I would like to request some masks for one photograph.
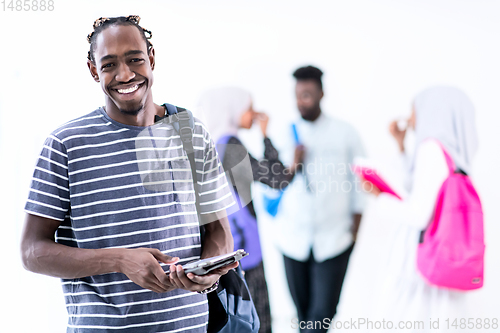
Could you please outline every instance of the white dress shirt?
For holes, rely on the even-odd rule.
[[[277,244],[284,255],[298,261],[307,261],[312,250],[315,261],[320,262],[335,257],[347,249],[353,242],[351,230],[353,219],[353,214],[362,213],[364,202],[364,195],[361,190],[360,180],[352,174],[352,162],[355,157],[364,157],[364,150],[359,135],[350,124],[322,113],[314,122],[299,119],[295,123],[300,143],[305,146],[306,152],[303,170],[298,172],[291,183],[284,192],[276,222],[280,224],[280,233],[277,237]],[[295,147],[292,133],[290,133],[290,147],[283,152],[284,163],[289,166],[293,160],[293,154]]]

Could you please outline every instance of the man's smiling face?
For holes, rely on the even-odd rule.
[[[100,82],[102,88],[107,97],[112,103],[105,103],[108,105],[115,105],[118,110],[123,113],[129,115],[137,115],[143,108],[148,98],[151,98],[151,87],[153,83],[154,53],[152,49],[148,55],[147,45],[137,27],[129,25],[112,25],[104,30],[97,36],[94,54],[95,61],[95,65],[89,65],[91,72],[96,80]]]

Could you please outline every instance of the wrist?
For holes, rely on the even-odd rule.
[[[405,150],[404,145],[404,144],[403,142],[398,142],[399,149],[402,154]]]
[[[208,288],[201,291],[197,291],[197,293],[202,294],[207,294],[211,292],[216,291],[219,285],[219,278],[212,286]]]
[[[120,273],[124,273],[122,268],[124,263],[125,258],[125,254],[123,253],[128,250],[126,249],[111,249],[107,250],[104,251],[107,251],[106,257],[111,263],[111,267],[112,271]]]

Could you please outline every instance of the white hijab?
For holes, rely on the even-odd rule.
[[[455,163],[457,167],[468,173],[470,172],[471,164],[478,147],[478,140],[476,130],[474,108],[468,97],[460,90],[454,87],[440,86],[436,86],[425,90],[416,96],[414,100],[414,106],[416,117],[415,133],[417,146],[425,140],[429,138],[437,139],[448,151]]]
[[[199,101],[199,108],[203,115],[204,120],[210,134],[215,142],[224,135],[232,135],[236,136],[239,127],[241,116],[250,108],[251,102],[251,94],[244,90],[236,87],[224,87],[210,90],[203,93]]]

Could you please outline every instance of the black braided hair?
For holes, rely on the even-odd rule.
[[[297,69],[293,74],[293,75],[298,81],[305,80],[313,80],[318,83],[320,89],[322,89],[322,80],[321,80],[323,73],[321,70],[313,66],[305,66],[307,67],[302,67]]]
[[[152,43],[148,40],[152,37],[152,32],[140,26],[139,23],[140,17],[136,15],[132,15],[125,17],[123,16],[119,17],[105,18],[100,18],[95,21],[93,26],[94,30],[87,36],[87,40],[90,45],[90,49],[88,52],[87,58],[95,65],[95,60],[94,55],[97,36],[104,30],[109,27],[113,25],[120,25],[127,26],[125,25],[135,26],[140,31],[141,35],[146,43],[149,55],[149,53],[152,47]]]

